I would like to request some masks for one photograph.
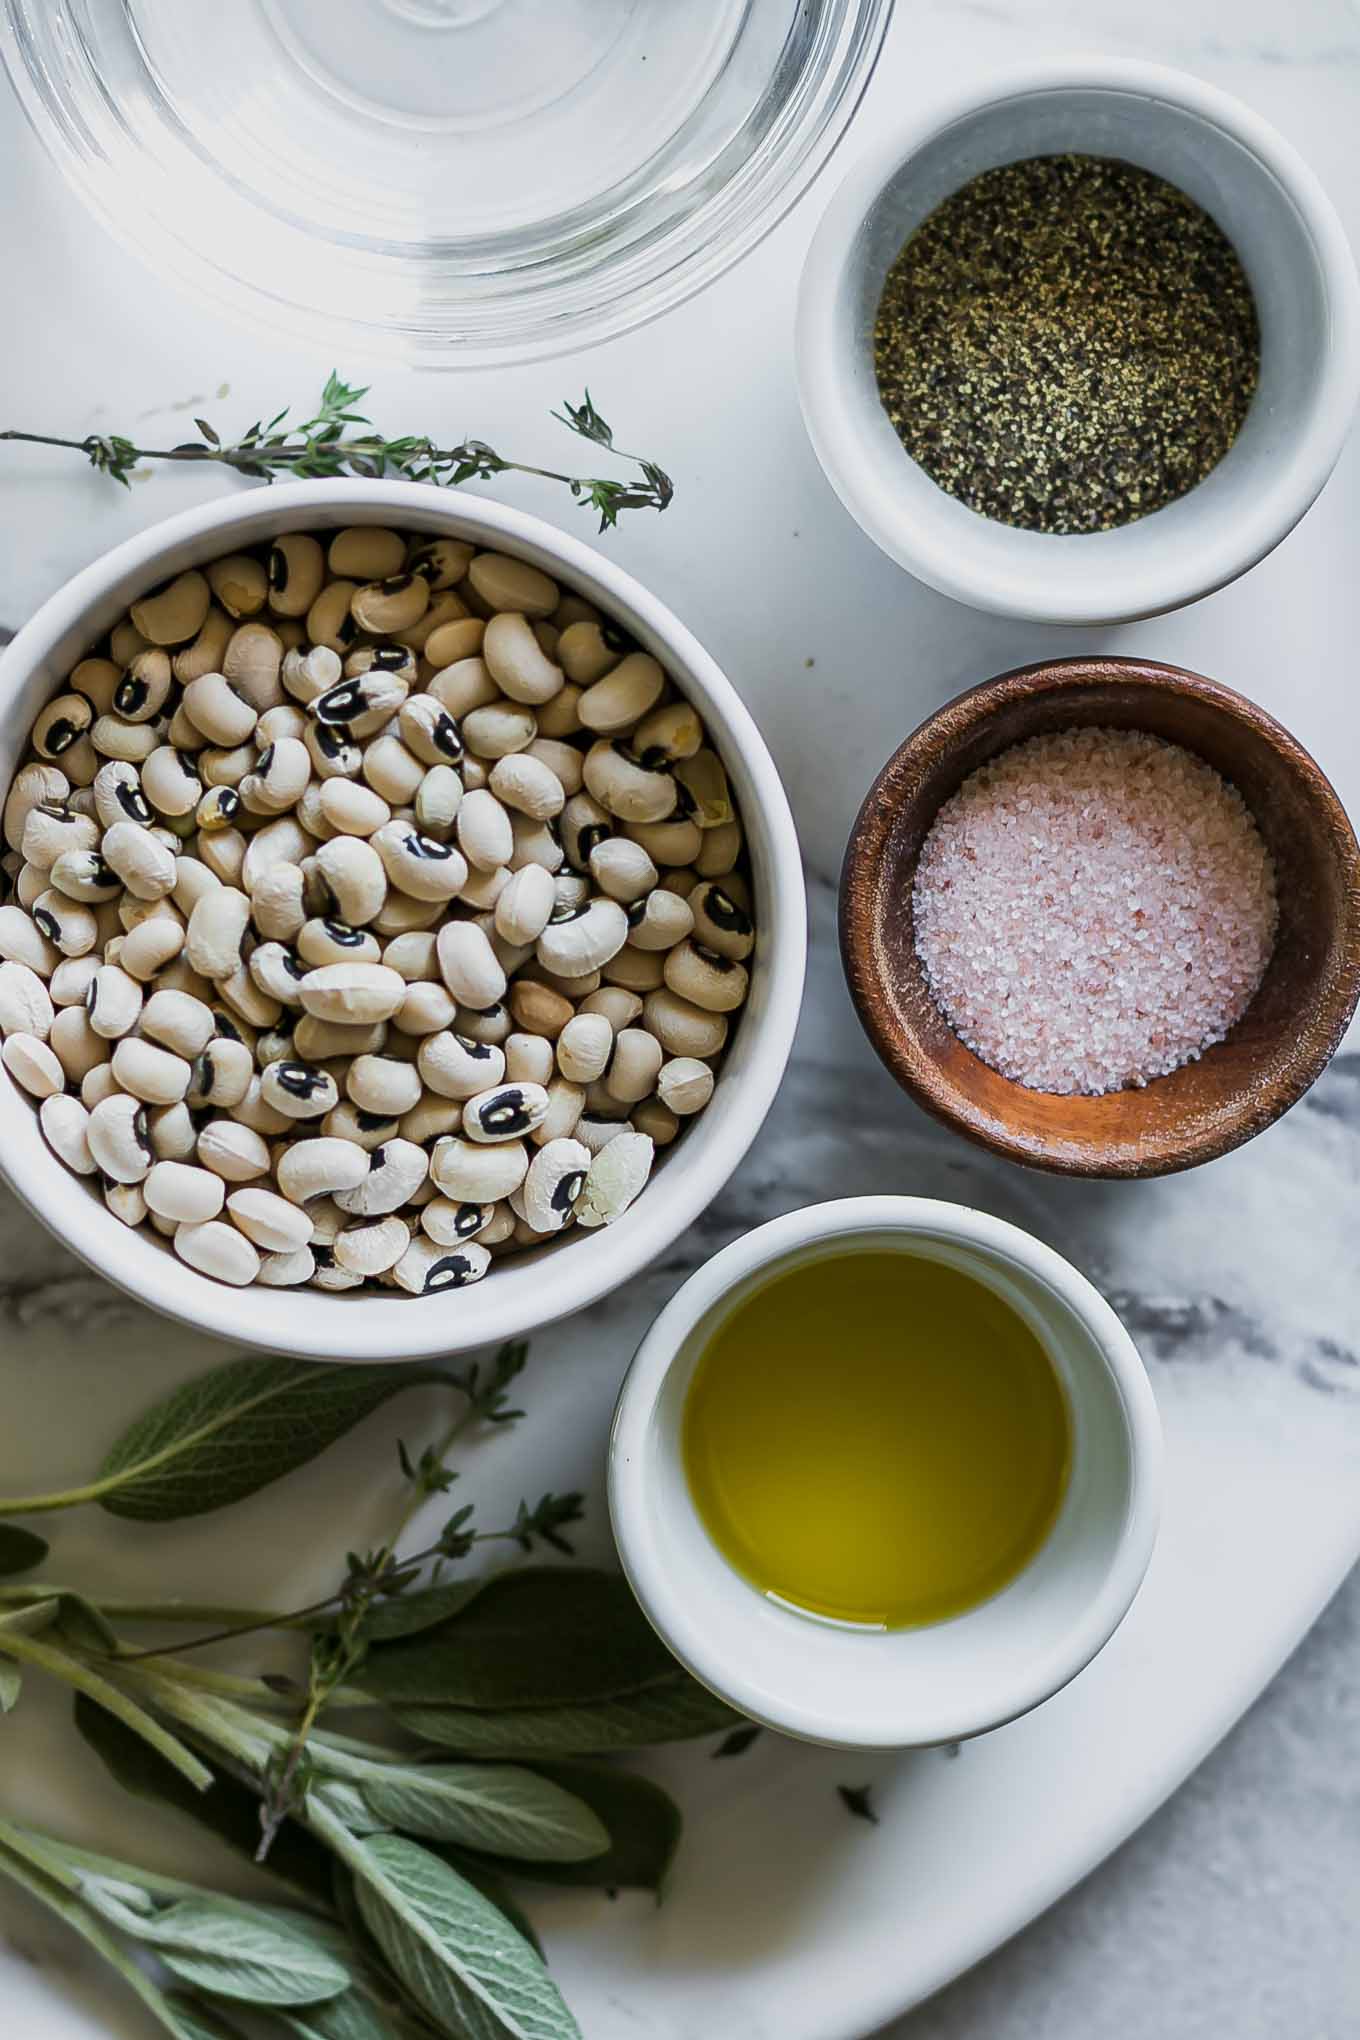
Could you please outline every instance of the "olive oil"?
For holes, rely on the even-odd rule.
[[[817,1616],[877,1627],[911,1627],[959,1615],[1005,1586],[1039,1550],[1059,1510],[1070,1467],[1071,1435],[1066,1395],[1042,1345],[1013,1308],[983,1284],[948,1266],[906,1251],[868,1250],[828,1254],[777,1274],[741,1301],[713,1331],[697,1365],[684,1411],[683,1450],[687,1479],[701,1518],[724,1557],[761,1591]]]

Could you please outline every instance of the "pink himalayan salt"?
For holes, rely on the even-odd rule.
[[[971,775],[941,809],[923,843],[912,895],[916,945],[932,994],[955,1032],[986,1063],[1022,1085],[1045,1092],[1098,1094],[1147,1082],[1195,1058],[1229,1031],[1256,992],[1271,953],[1278,916],[1272,858],[1239,794],[1213,768],[1177,745],[1133,730],[1073,728],[1017,744]]]

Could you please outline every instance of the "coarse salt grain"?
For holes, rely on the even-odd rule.
[[[1239,794],[1214,769],[1176,744],[1134,730],[1073,728],[1021,742],[972,774],[942,807],[922,845],[912,897],[916,946],[933,996],[954,1031],[985,1063],[1030,1089],[1092,1095],[1146,1083],[1197,1057],[1240,1018],[1261,981],[1274,941],[1278,911],[1272,858]]]

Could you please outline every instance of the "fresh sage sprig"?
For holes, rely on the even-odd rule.
[[[201,438],[167,448],[147,448],[119,434],[93,434],[75,439],[15,429],[0,431],[0,439],[80,451],[96,469],[126,486],[142,461],[218,465],[251,479],[363,477],[394,477],[452,487],[512,472],[564,484],[575,500],[599,514],[601,532],[615,527],[621,512],[638,509],[666,510],[674,495],[673,481],[654,461],[615,447],[612,431],[586,391],[580,404],[567,403],[551,415],[575,434],[637,467],[639,479],[630,483],[608,477],[573,475],[504,457],[484,441],[470,437],[445,448],[427,435],[384,436],[357,407],[368,394],[368,386],[347,386],[333,371],[323,390],[315,417],[290,426],[288,406],[266,422],[257,420],[235,441],[227,441],[206,418],[194,418]]]
[[[92,1598],[35,1575],[49,1555],[43,1538],[0,1523],[0,1711],[19,1701],[30,1673],[56,1679],[74,1691],[77,1729],[125,1788],[188,1816],[285,1883],[304,1908],[254,1908],[160,1880],[0,1822],[0,1870],[50,1905],[116,1966],[176,2040],[234,2040],[222,2007],[251,2010],[252,2029],[316,2040],[573,2040],[578,2031],[549,1976],[506,1878],[660,1890],[679,1834],[679,1813],[658,1786],[582,1757],[732,1727],[735,1718],[668,1657],[619,1577],[584,1568],[540,1565],[469,1579],[457,1569],[487,1543],[566,1551],[581,1497],[549,1494],[486,1530],[464,1503],[414,1552],[401,1550],[418,1511],[456,1487],[450,1451],[476,1425],[505,1428],[523,1415],[512,1402],[526,1348],[507,1345],[488,1367],[346,1370],[279,1359],[230,1362],[138,1417],[86,1486],[7,1505],[49,1510],[89,1502],[152,1523],[226,1505],[305,1463],[400,1389],[420,1381],[452,1390],[456,1405],[437,1438],[419,1450],[398,1447],[406,1491],[393,1529],[374,1551],[350,1554],[334,1591],[306,1607],[281,1611]],[[307,1640],[304,1676],[228,1672],[201,1661],[199,1646],[267,1630]],[[174,1651],[135,1645],[125,1630],[148,1621],[201,1630]],[[366,1742],[334,1732],[329,1716],[360,1707],[374,1725]],[[149,1974],[130,1946],[160,1965]]]

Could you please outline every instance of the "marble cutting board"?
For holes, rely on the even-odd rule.
[[[789,784],[810,868],[814,943],[803,1027],[789,1082],[760,1141],[724,1196],[643,1285],[535,1341],[524,1429],[479,1448],[466,1466],[469,1500],[579,1483],[599,1495],[604,1421],[639,1332],[698,1259],[762,1218],[823,1196],[902,1189],[971,1201],[1027,1225],[1075,1259],[1118,1303],[1151,1368],[1169,1444],[1166,1526],[1146,1588],[1114,1643],[1065,1693],[1033,1716],[959,1751],[860,1762],[763,1739],[742,1758],[715,1764],[703,1745],[656,1761],[686,1811],[688,1835],[665,1906],[555,1894],[535,1906],[555,1968],[591,2040],[854,2040],[976,1959],[1085,1873],[1170,1792],[1269,1678],[1360,1552],[1360,1370],[1353,1210],[1360,1167],[1360,1056],[1344,1054],[1303,1106],[1248,1149],[1191,1176],[1149,1185],[1066,1184],[990,1163],[915,1114],[874,1062],[847,1006],[834,953],[832,891],[841,842],[862,790],[900,735],[957,688],[1022,660],[1073,650],[1145,651],[1209,671],[1259,697],[1320,757],[1354,812],[1360,807],[1360,752],[1347,676],[1360,626],[1353,548],[1360,511],[1360,462],[1353,451],[1302,528],[1246,581],[1177,618],[1079,637],[972,615],[910,583],[863,542],[823,485],[800,431],[787,346],[794,282],[819,204],[814,197],[738,272],[697,304],[592,358],[443,383],[373,367],[375,415],[544,455],[547,406],[588,382],[622,438],[668,462],[681,486],[673,511],[608,541],[703,637],[754,707]],[[119,255],[73,205],[0,93],[0,174],[22,231],[7,253],[7,284],[26,314],[9,329],[5,423],[183,436],[175,406],[243,423],[265,400],[306,402],[332,362],[209,318]],[[1119,0],[905,4],[844,160],[890,127],[899,105],[973,70],[1081,42],[1186,65],[1250,98],[1302,146],[1359,227],[1354,135],[1360,51],[1350,0],[1300,0],[1285,55],[1269,0],[1239,0],[1229,28],[1218,0],[1147,0],[1135,18]],[[138,1407],[227,1352],[150,1319],[82,1270],[8,1201],[0,1210],[0,1486],[7,1493],[79,1479]],[[52,1575],[122,1592],[226,1592],[296,1603],[328,1584],[330,1554],[377,1532],[396,1492],[395,1439],[424,1437],[436,1408],[422,1392],[388,1411],[288,1486],[166,1536],[84,1512],[55,1521]],[[0,471],[0,622],[13,626],[66,574],[118,537],[222,486],[214,477],[165,477],[123,496],[59,456],[10,453]],[[65,1727],[61,1707],[27,1704],[3,1726],[0,1795],[9,1809],[157,1865],[207,1877],[229,1868],[202,1840],[119,1795]],[[115,1986],[27,1903],[0,1892],[0,2002],[14,2040],[144,2040],[148,2030]],[[878,1828],[849,1819],[834,1788],[872,1783]],[[526,485],[515,501],[566,518],[561,501]],[[584,1550],[604,1557],[608,1538],[597,1499]]]

